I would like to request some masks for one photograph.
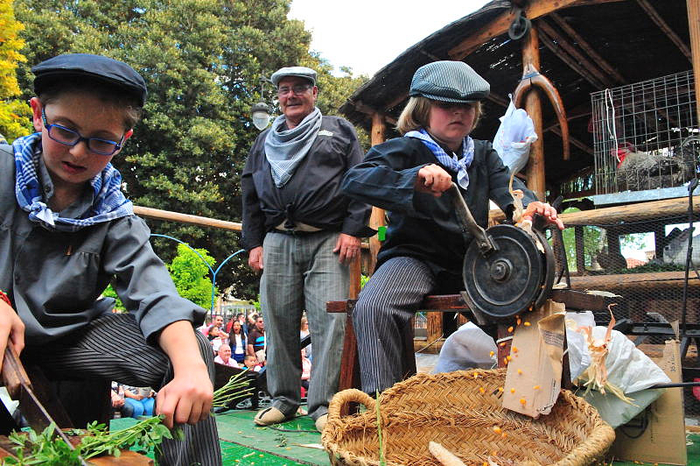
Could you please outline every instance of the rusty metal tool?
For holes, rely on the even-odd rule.
[[[12,347],[8,345],[5,350],[2,368],[2,375],[3,381],[12,399],[19,400],[20,409],[30,426],[35,430],[41,432],[49,426],[53,425],[55,434],[60,438],[72,449],[74,448],[69,439],[56,423],[37,397],[34,391],[30,380],[19,358]],[[81,458],[80,460],[82,464],[87,466],[87,463]]]

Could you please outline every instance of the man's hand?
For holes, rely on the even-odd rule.
[[[263,263],[263,249],[262,245],[252,249],[249,252],[248,264],[253,271],[258,272],[262,271],[264,266]]]
[[[185,423],[194,424],[209,416],[213,399],[213,386],[209,377],[206,365],[201,355],[192,324],[188,321],[175,321],[162,330],[159,341],[161,347],[171,360],[175,377],[157,393],[157,414],[165,415],[164,424],[171,429],[175,423],[181,424]]]
[[[564,229],[563,221],[558,217],[556,209],[555,209],[547,203],[543,203],[539,201],[533,201],[528,204],[524,213],[523,214],[523,219],[529,218],[531,222],[534,215],[537,214],[541,215],[550,223],[556,224],[560,231]]]
[[[360,239],[353,236],[341,233],[338,238],[333,253],[339,253],[339,262],[346,264],[349,264],[355,257],[359,255],[360,247]]]
[[[419,192],[430,194],[436,197],[440,197],[444,191],[450,188],[452,181],[450,174],[442,168],[435,164],[430,164],[421,168],[418,173],[415,185],[415,190]]]
[[[25,345],[24,335],[25,331],[25,326],[13,308],[0,298],[0,367],[1,369],[6,347],[10,344],[18,356],[21,352]]]

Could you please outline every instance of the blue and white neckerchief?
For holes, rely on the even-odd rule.
[[[435,142],[429,134],[423,127],[418,130],[410,131],[403,136],[419,139],[435,156],[441,164],[457,174],[457,178],[459,186],[465,190],[469,185],[469,177],[467,171],[473,161],[474,155],[474,142],[470,136],[465,137],[462,144],[462,153],[460,158],[457,154],[449,156],[441,146]]]
[[[90,217],[78,219],[61,217],[58,213],[53,212],[44,201],[42,191],[42,185],[37,172],[42,151],[41,142],[41,133],[34,134],[16,139],[12,144],[15,156],[16,176],[15,192],[18,204],[22,210],[28,212],[30,221],[41,223],[46,229],[64,231],[76,231],[85,227],[127,216],[134,214],[132,202],[127,200],[121,190],[121,174],[109,163],[90,183],[95,194]]]

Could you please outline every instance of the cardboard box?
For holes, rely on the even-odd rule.
[[[561,390],[563,349],[565,338],[565,305],[549,300],[537,311],[529,312],[521,316],[522,323],[515,328],[504,388],[503,407],[510,410],[535,418],[543,414],[549,414],[557,399]]]
[[[662,396],[649,406],[647,410],[624,426],[619,427],[616,431],[616,439],[610,451],[609,456],[622,460],[681,465],[687,465],[687,456],[682,388],[667,388]],[[670,340],[666,342],[662,359],[657,362],[674,384],[682,382],[682,375],[680,349],[680,344],[678,340]]]

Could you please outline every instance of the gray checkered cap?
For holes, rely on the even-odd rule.
[[[485,99],[490,93],[490,85],[467,64],[460,61],[436,61],[418,68],[414,74],[409,91],[409,96],[422,96],[432,100],[460,103],[471,103]]]
[[[280,81],[284,78],[289,76],[298,77],[304,78],[310,81],[315,87],[316,83],[317,74],[314,70],[307,67],[297,66],[290,67],[284,67],[278,70],[272,74],[271,79],[272,83],[276,86],[278,86]]]

